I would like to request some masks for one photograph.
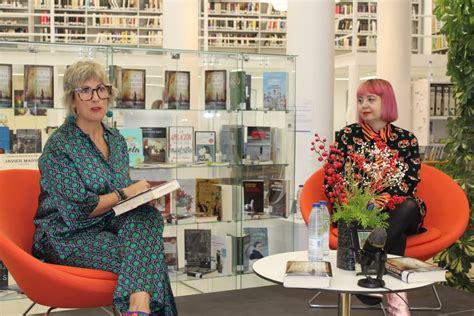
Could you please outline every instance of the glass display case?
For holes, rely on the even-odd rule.
[[[0,42],[1,65],[0,144],[4,153],[0,155],[0,169],[15,168],[37,168],[37,160],[47,139],[65,119],[66,111],[62,104],[64,73],[68,66],[80,59],[93,59],[105,67],[113,84],[119,89],[119,95],[112,108],[113,116],[104,120],[105,124],[120,130],[128,145],[132,180],[145,179],[155,184],[176,178],[181,186],[179,190],[154,202],[164,219],[165,254],[175,295],[236,289],[257,286],[263,282],[251,272],[253,261],[264,256],[293,250],[295,127],[295,56],[132,48],[124,47]]]

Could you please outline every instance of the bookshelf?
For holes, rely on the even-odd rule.
[[[413,126],[413,130],[418,139],[420,146],[428,149],[428,160],[440,160],[442,157],[442,140],[448,138],[448,131],[447,126],[449,118],[454,117],[456,113],[456,105],[454,95],[453,85],[448,82],[431,82],[426,79],[419,79],[412,83]]]
[[[441,29],[443,25],[443,22],[438,20],[434,14],[432,17],[431,31],[432,37],[431,48],[431,52],[435,54],[446,54],[448,49],[448,44],[445,36],[441,33]],[[432,2],[433,7],[433,11],[435,7],[435,1]]]
[[[199,29],[200,29],[199,40],[201,49],[222,51],[236,50],[248,52],[261,52],[286,53],[286,11],[277,11],[269,1],[236,1],[214,0],[201,0],[200,4]]]
[[[336,0],[335,9],[335,50],[341,52],[347,51],[368,52],[372,52],[376,51],[377,30],[377,0],[367,0],[363,1],[355,0]],[[421,19],[420,16],[422,12],[422,0],[411,0],[412,12],[411,27],[413,36],[412,39],[412,53],[421,53],[421,45],[422,39],[419,35],[423,32]]]
[[[142,1],[122,0],[100,0],[93,2],[87,2],[83,0],[59,0],[52,2],[48,0],[35,0],[33,1],[13,1],[0,5],[0,33],[1,39],[11,41],[28,41],[91,44],[109,44],[139,46],[150,46],[161,47],[163,41],[162,18],[162,0],[148,0]]]
[[[4,2],[0,4],[0,40],[28,41],[27,33],[29,33],[30,22],[28,16],[29,12],[28,1],[26,0],[19,0],[21,1],[9,2]]]
[[[121,89],[119,100],[123,106],[114,103],[112,118],[106,119],[105,124],[112,127],[138,130],[144,135],[142,128],[162,128],[169,133],[180,128],[214,135],[214,159],[205,163],[198,160],[197,141],[189,143],[190,160],[170,159],[137,163],[130,170],[131,178],[155,181],[178,180],[184,193],[172,195],[159,206],[166,221],[164,229],[165,247],[175,260],[170,262],[169,273],[175,295],[182,295],[183,288],[190,287],[201,293],[244,288],[267,284],[254,275],[250,268],[251,262],[234,261],[234,254],[250,255],[253,247],[244,235],[258,234],[255,240],[265,239],[264,255],[293,251],[294,226],[293,201],[295,197],[294,187],[295,119],[295,56],[172,50],[153,48],[132,48],[121,46],[26,42],[10,43],[0,43],[0,78],[11,79],[11,97],[3,84],[0,87],[0,146],[8,151],[0,156],[0,169],[15,168],[35,168],[41,150],[54,128],[63,124],[66,112],[61,103],[63,78],[68,65],[82,58],[92,58],[108,69],[112,82],[118,82],[119,72],[133,71],[144,76],[136,86],[143,90],[125,103],[126,88]],[[212,250],[207,261],[212,269],[201,277],[189,275],[186,267],[191,261],[185,251],[187,247],[186,236],[192,230],[200,230],[222,238],[216,239],[215,243],[226,243],[229,259],[226,270],[219,271],[216,254]],[[217,182],[227,194],[221,194],[221,217],[196,215],[204,212],[198,203],[203,201],[198,194],[198,179]],[[227,77],[225,109],[206,109],[206,104],[214,105],[213,101],[206,100],[206,78],[209,73],[224,70]],[[286,88],[279,92],[286,94],[286,107],[277,109],[268,107],[265,102],[268,95],[265,80],[271,72],[279,73]],[[169,87],[170,73],[188,73],[189,93],[179,98],[180,105],[186,99],[189,109],[171,109],[170,94],[179,87]],[[44,96],[28,100],[22,99],[25,94],[25,64],[31,68],[44,67],[41,72]],[[253,181],[263,184],[261,212],[244,212],[246,197],[243,193],[243,181]],[[244,100],[234,103],[232,95],[238,91],[232,89],[232,73],[245,70],[245,80],[249,80],[248,108]],[[278,206],[285,214],[276,215],[277,206],[270,201],[270,190],[285,187],[284,207]],[[194,134],[184,131],[179,139],[190,139]],[[152,141],[142,142],[144,151],[150,149]],[[54,85],[53,94],[48,93],[48,85]],[[171,149],[171,139],[177,139],[170,136],[167,141]],[[44,98],[53,102],[45,105]],[[182,145],[182,153],[189,153]],[[164,102],[165,88],[168,101]],[[122,80],[121,87],[128,86]],[[266,151],[266,156],[257,156]]]

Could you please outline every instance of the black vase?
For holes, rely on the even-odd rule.
[[[348,224],[343,221],[338,221],[338,234],[337,257],[337,268],[350,271],[354,271],[355,269],[356,258],[354,249],[353,242],[357,236],[357,229],[358,225],[354,222]]]

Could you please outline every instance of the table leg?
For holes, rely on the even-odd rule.
[[[351,294],[349,293],[339,293],[338,306],[338,315],[341,316],[350,316],[351,314]]]

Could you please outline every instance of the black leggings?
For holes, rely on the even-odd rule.
[[[405,251],[407,238],[408,235],[412,235],[417,233],[417,229],[421,219],[420,209],[417,203],[413,199],[408,199],[402,203],[398,204],[396,208],[388,211],[390,215],[388,222],[389,225],[387,231],[387,241],[385,247],[386,253],[403,256]]]

